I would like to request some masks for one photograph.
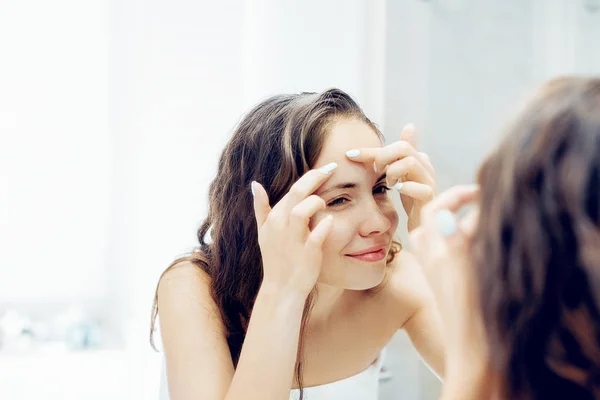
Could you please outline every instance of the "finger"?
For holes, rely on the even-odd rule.
[[[430,158],[427,153],[422,152],[420,152],[418,153],[420,157],[419,160],[423,162],[426,166],[432,175],[435,176],[435,170],[432,163],[431,162]]]
[[[422,220],[424,224],[429,224],[434,219],[437,212],[441,210],[448,210],[453,213],[456,213],[459,209],[477,199],[479,195],[479,186],[474,184],[469,185],[457,185],[443,192],[425,206],[422,210]]]
[[[456,255],[466,250],[473,235],[476,219],[473,220],[474,215],[471,213],[468,214],[469,219],[465,220],[463,219],[459,220],[458,216],[447,209],[442,209],[435,214],[435,227],[430,225],[426,227],[429,237],[431,243],[437,243],[436,248],[445,248],[448,250],[452,249],[453,254]]]
[[[414,124],[410,123],[406,125],[405,125],[401,132],[400,136],[400,140],[408,142],[412,147],[416,149],[417,148],[418,138],[418,133]]]
[[[422,247],[423,233],[423,229],[422,227],[418,227],[414,229],[409,233],[409,243],[411,246],[411,248],[417,257],[420,258],[421,254]]]
[[[434,170],[432,164],[425,159],[429,157],[423,156],[424,153],[419,153],[409,142],[403,141],[398,141],[382,148],[377,153],[374,160],[376,171],[382,170],[388,165],[398,160],[408,157],[412,157],[419,161],[430,174],[434,176]]]
[[[311,247],[316,248],[321,248],[326,238],[330,231],[332,226],[333,218],[331,215],[329,215],[319,222],[308,236],[306,244]]]
[[[375,171],[382,171],[386,165],[390,164],[395,161],[405,157],[412,156],[421,162],[429,173],[434,176],[435,172],[429,158],[425,153],[417,152],[415,148],[407,141],[398,141],[384,147],[366,148],[353,149],[346,152],[346,156],[352,161],[368,164],[374,164]]]
[[[469,211],[460,221],[459,225],[461,230],[467,238],[472,239],[474,235],[478,225],[479,219],[479,207],[475,207]]]
[[[310,170],[294,183],[287,194],[274,206],[274,210],[277,209],[277,212],[283,215],[289,215],[293,207],[316,191],[321,185],[331,177],[333,172],[337,167],[337,163],[330,163],[320,168],[311,170]]]
[[[443,209],[439,211],[435,214],[436,229],[437,233],[441,234],[443,237],[448,238],[454,235],[459,229],[456,215],[447,209]]]
[[[432,183],[432,179],[429,174],[424,165],[415,158],[411,156],[409,156],[396,161],[395,161],[389,165],[386,170],[386,178],[391,180],[408,181],[413,181],[428,184]]]
[[[310,219],[319,211],[324,209],[326,205],[324,200],[320,197],[316,195],[311,195],[293,207],[290,213],[290,229],[292,234],[302,235],[301,236],[304,241],[305,236],[309,231],[309,227]]]
[[[253,201],[254,211],[257,223],[259,229],[264,223],[271,210],[269,203],[268,195],[262,185],[255,181],[251,181],[251,191],[253,195],[254,200]]]
[[[379,149],[375,156],[374,160],[376,171],[381,171],[388,165],[398,160],[411,156],[415,158],[419,157],[418,153],[415,149],[411,144],[405,141],[398,141]]]
[[[347,151],[346,154],[347,158],[355,162],[372,164],[375,160],[378,153],[382,151],[383,147],[373,147],[369,148],[365,148],[353,149]]]
[[[399,182],[391,188],[397,190],[401,194],[422,201],[426,201],[431,200],[434,196],[434,192],[431,186],[424,184],[416,182],[410,181],[404,182]]]

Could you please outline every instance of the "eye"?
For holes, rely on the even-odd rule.
[[[384,194],[391,189],[384,185],[381,185],[373,189],[373,194]]]
[[[328,207],[335,206],[339,206],[344,204],[348,202],[349,200],[343,197],[341,197],[333,200],[327,204]]]

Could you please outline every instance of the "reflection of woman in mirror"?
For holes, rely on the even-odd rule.
[[[209,211],[197,234],[201,245],[194,253],[177,261],[162,275],[157,291],[156,302],[166,360],[171,399],[282,399],[303,397],[309,399],[376,399],[383,348],[399,329],[405,329],[422,357],[441,376],[443,367],[443,343],[439,317],[426,281],[413,257],[392,239],[398,224],[398,215],[388,191],[392,188],[400,193],[410,229],[419,225],[420,208],[432,198],[435,190],[434,171],[426,155],[414,150],[414,127],[404,128],[399,142],[383,147],[381,133],[347,94],[336,89],[320,93],[275,96],[258,105],[241,121],[220,158],[218,172],[209,189]]]
[[[515,399],[522,400],[541,399],[600,400],[600,79],[562,78],[548,83],[516,119],[503,142],[482,165],[478,178],[480,188],[473,186],[458,186],[448,190],[424,207],[421,226],[410,233],[443,316],[446,342],[444,400]],[[474,201],[477,206],[457,223],[453,213]]]

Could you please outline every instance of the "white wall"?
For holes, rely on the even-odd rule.
[[[49,2],[26,0],[3,2],[0,14],[0,155],[0,249],[0,302],[88,299],[99,298],[107,292],[104,272],[108,227],[111,162],[111,138],[108,134],[108,11],[106,2],[84,3],[72,0]]]
[[[177,256],[192,249],[197,243],[195,232],[206,211],[207,188],[216,171],[217,157],[242,111],[242,50],[244,2],[240,0],[217,2],[180,0],[166,3],[157,1],[112,1],[113,28],[112,33],[112,129],[117,148],[113,220],[111,248],[115,312],[126,336],[125,341],[130,354],[130,398],[155,398],[160,380],[160,357],[151,352],[148,341],[150,308],[159,275]]]
[[[131,306],[129,317],[147,314],[159,273],[179,254],[188,251],[196,244],[195,231],[206,210],[206,189],[216,170],[217,156],[242,111],[241,51],[243,2],[232,0],[218,3],[182,1],[160,2],[113,1],[113,71],[112,90],[113,134],[118,145],[117,157],[118,171],[114,178],[116,184],[113,238],[114,275],[123,280]]]

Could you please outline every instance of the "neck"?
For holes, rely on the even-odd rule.
[[[339,305],[341,299],[346,291],[345,289],[332,286],[320,283],[316,285],[317,294],[312,307],[310,315],[310,325],[319,325],[327,322],[330,317],[336,309],[336,306]]]

